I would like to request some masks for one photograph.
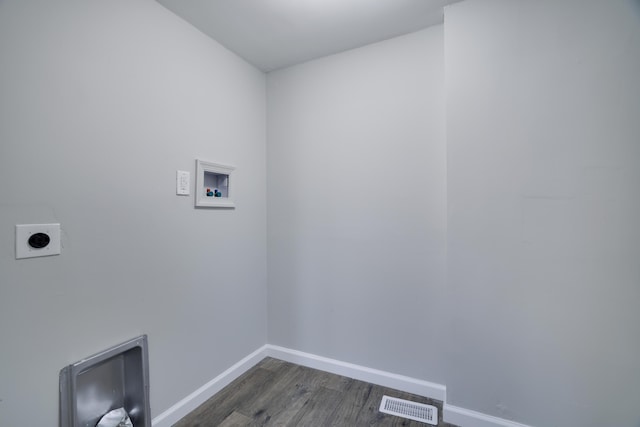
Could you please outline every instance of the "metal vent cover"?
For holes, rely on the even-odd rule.
[[[405,418],[433,425],[438,425],[438,410],[435,406],[423,404],[402,399],[391,397],[384,395],[381,402],[379,410],[380,412]]]

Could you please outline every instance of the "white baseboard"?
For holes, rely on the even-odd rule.
[[[268,344],[266,350],[268,356],[289,362],[367,382],[434,399],[445,401],[446,397],[446,387],[443,385],[383,371],[332,359]]]
[[[532,427],[527,425],[488,415],[482,413],[448,404],[443,404],[443,420],[446,422],[465,427]]]
[[[265,345],[244,358],[216,377],[156,417],[152,421],[152,427],[170,427],[210,398],[267,356]]]
[[[446,404],[446,387],[443,385],[336,360],[274,345],[265,345],[244,358],[216,377],[151,420],[153,427],[170,427],[258,363],[267,356],[308,367],[391,388],[410,393],[443,401],[443,421],[463,427],[532,427],[523,424],[488,415],[452,405]]]

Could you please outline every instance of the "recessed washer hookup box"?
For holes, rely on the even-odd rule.
[[[60,395],[60,427],[94,427],[105,413],[123,407],[129,415],[134,427],[151,427],[151,419],[149,399],[149,378],[147,336],[143,335],[65,367],[61,370],[59,383]]]

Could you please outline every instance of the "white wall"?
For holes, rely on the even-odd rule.
[[[446,214],[443,66],[443,28],[440,26],[268,74],[268,193],[269,343],[430,381],[443,381],[443,320]]]
[[[445,14],[445,43],[447,94],[448,202],[448,286],[451,293],[450,351],[446,384],[448,401],[455,405],[537,426],[640,426],[638,407],[640,400],[640,309],[640,188],[640,3],[634,0],[590,0],[538,1],[478,0],[452,5]]]
[[[0,426],[52,426],[58,424],[58,374],[61,367],[141,333],[149,334],[152,414],[157,415],[266,342],[265,76],[151,0],[77,1],[36,1],[2,0],[0,8],[0,274]],[[229,211],[193,209],[193,197],[175,196],[175,169],[195,171],[195,157],[236,165],[234,178],[236,209]],[[17,223],[61,222],[63,247],[61,256],[26,260],[14,259],[14,227]]]

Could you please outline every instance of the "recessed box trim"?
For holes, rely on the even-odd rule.
[[[196,184],[195,207],[201,207],[224,208],[234,208],[235,204],[231,197],[235,194],[232,185],[232,174],[236,167],[206,161],[197,159],[196,162]],[[210,196],[207,195],[207,188],[213,190],[217,188],[221,194],[220,197]]]

